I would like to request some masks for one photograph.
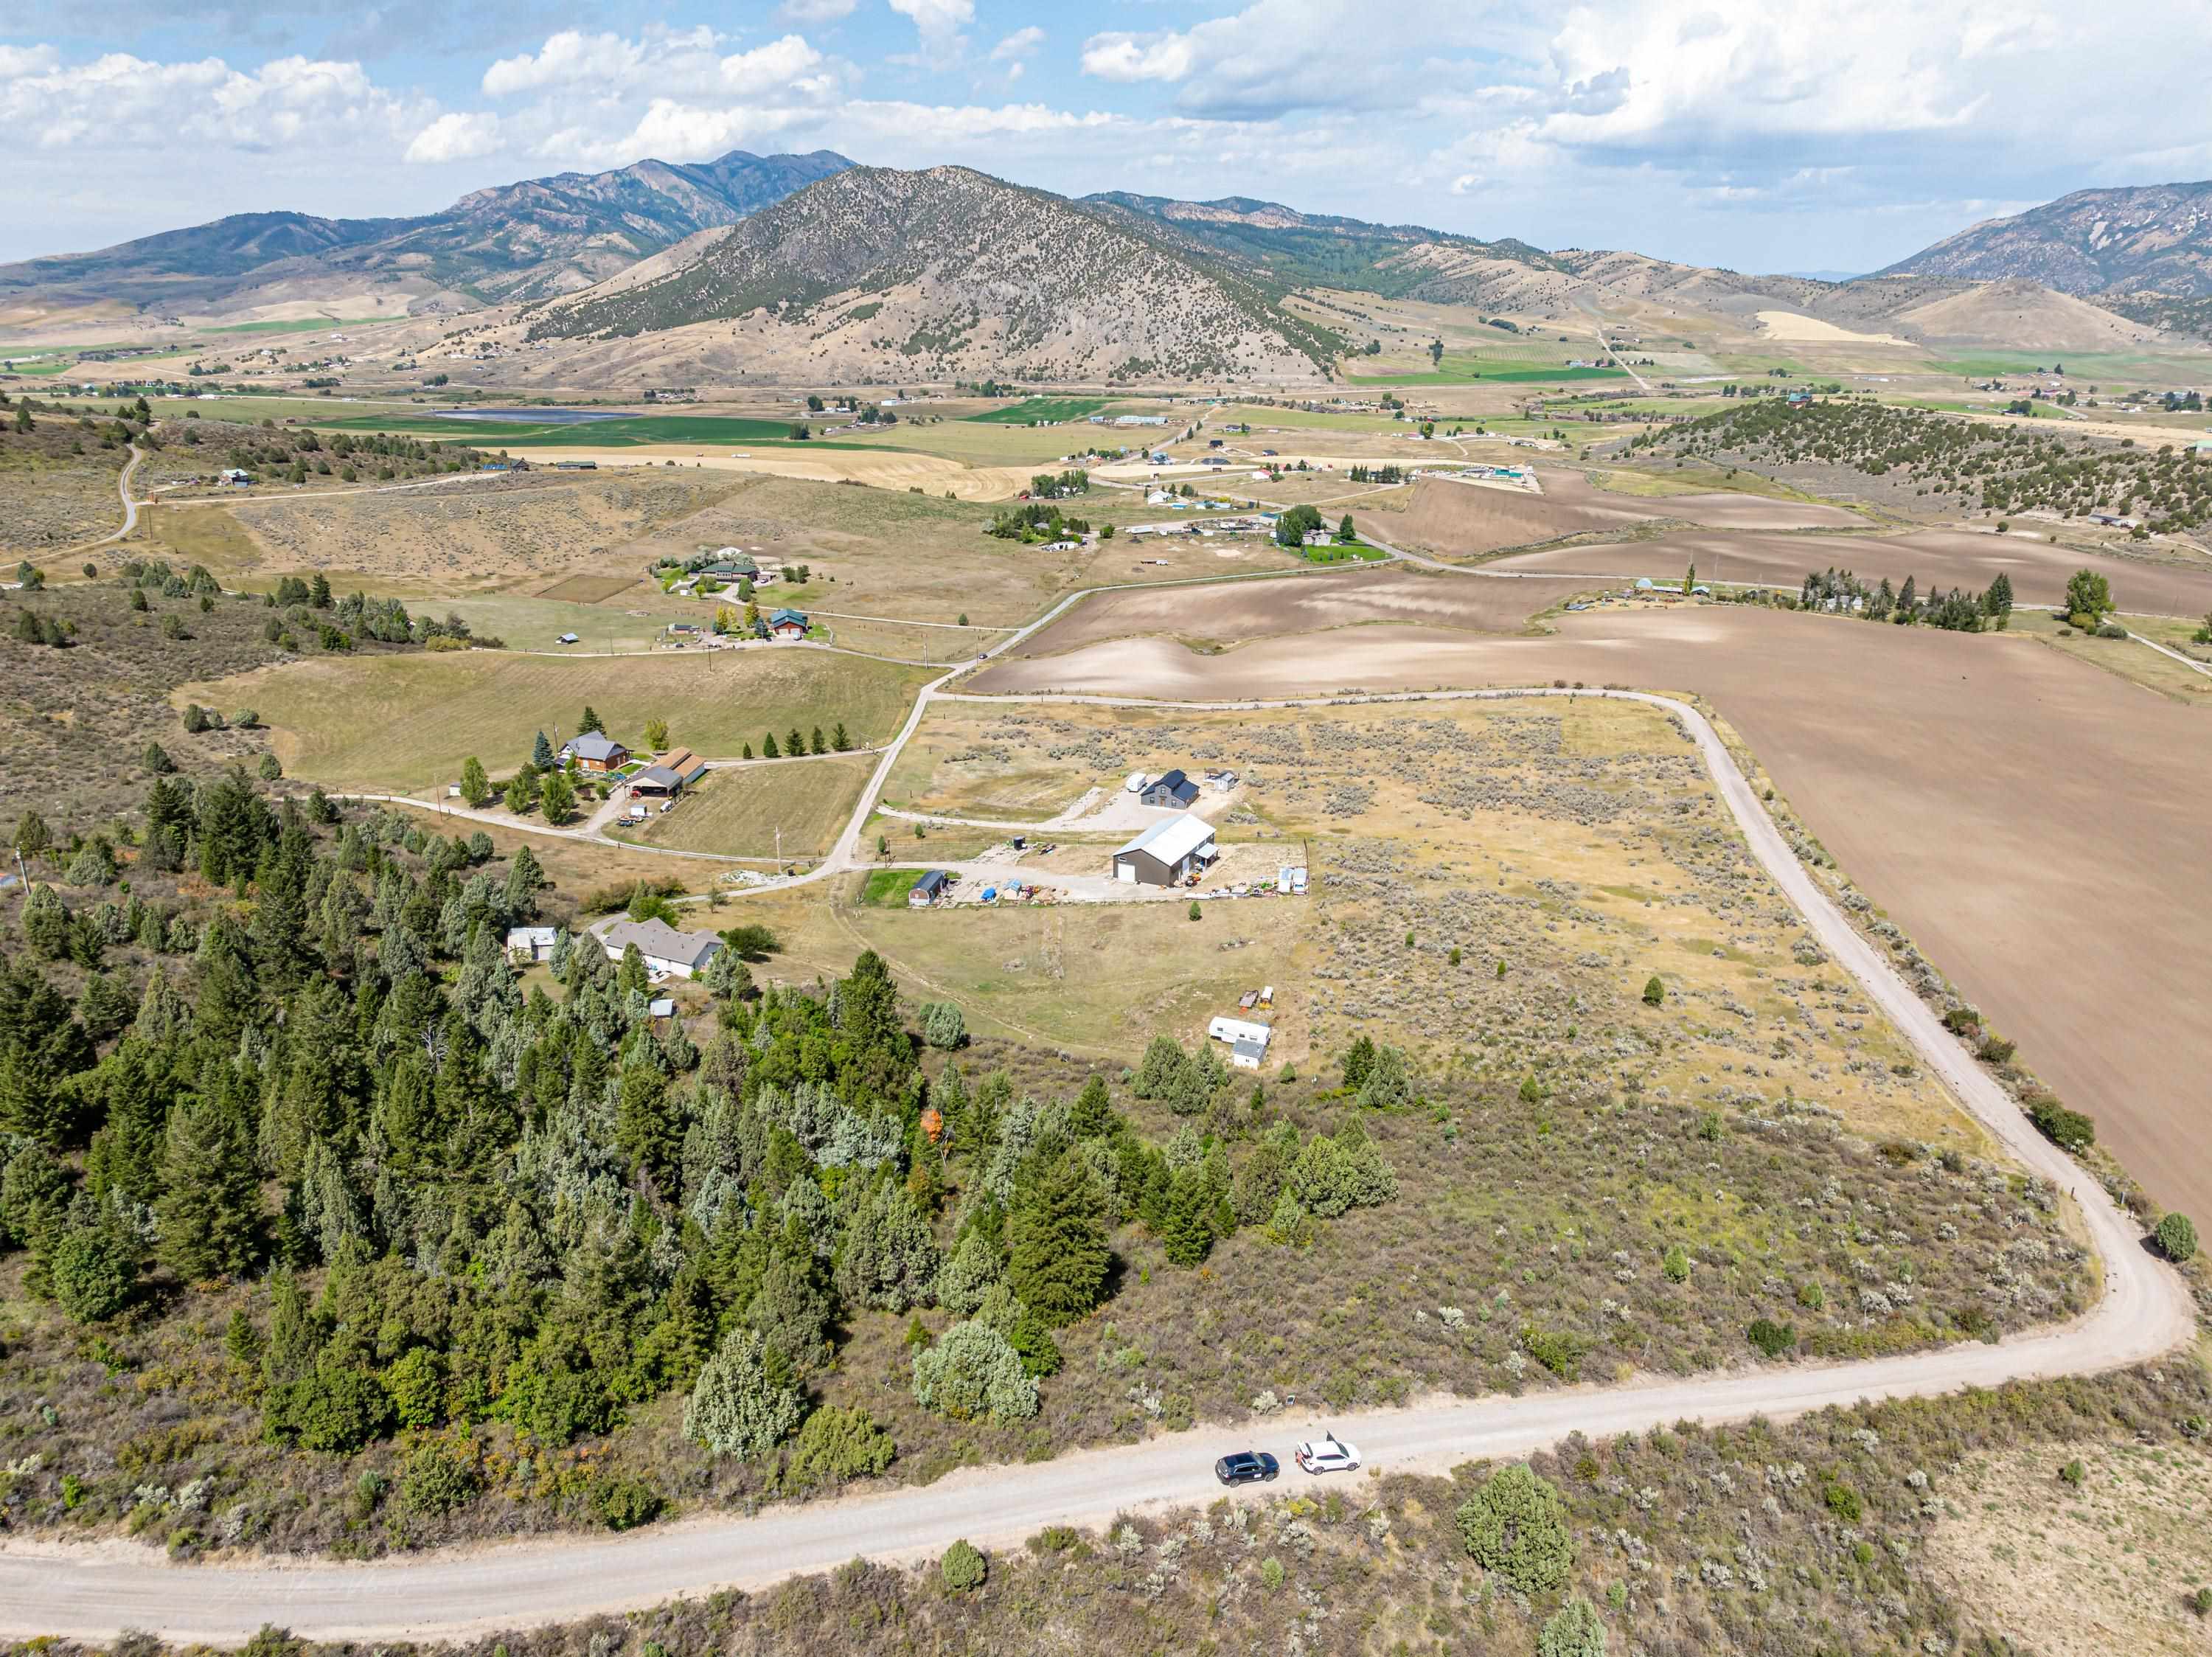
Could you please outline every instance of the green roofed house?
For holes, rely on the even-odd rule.
[[[778,639],[804,639],[809,629],[809,620],[805,613],[790,608],[780,608],[766,618],[765,625],[770,637]]]

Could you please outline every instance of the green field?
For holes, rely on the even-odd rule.
[[[399,317],[337,318],[318,318],[283,320],[268,320],[205,328],[195,332],[213,335],[232,335],[307,332],[329,328],[363,326],[403,320]]]
[[[747,742],[759,751],[765,735],[843,722],[856,745],[886,740],[898,728],[930,672],[814,649],[767,649],[572,659],[494,651],[322,657],[179,691],[179,697],[221,707],[253,705],[276,735],[276,748],[289,772],[308,780],[381,789],[416,790],[454,781],[471,754],[500,774],[527,758],[535,731],[573,733],[586,704],[596,709],[611,736],[641,748],[644,722],[657,716],[668,722],[672,740],[708,758],[738,757]]]
[[[1060,422],[1085,417],[1106,407],[1106,399],[1078,398],[1031,398],[1014,405],[963,417],[967,423],[1026,425],[1041,420]]]
[[[1386,560],[1389,555],[1363,542],[1355,541],[1350,544],[1310,547],[1304,549],[1303,555],[1308,562],[1316,564],[1333,564],[1350,561],[1376,562]]]
[[[1526,359],[1501,359],[1456,358],[1448,354],[1442,367],[1434,372],[1375,375],[1348,375],[1344,382],[1346,388],[1462,385],[1478,383],[1568,383],[1579,381],[1626,380],[1626,372],[1614,368],[1571,369],[1563,365],[1550,367]]]

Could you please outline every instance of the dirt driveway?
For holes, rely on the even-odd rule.
[[[1571,614],[1556,638],[1482,638],[1443,629],[1383,625],[1270,640],[1212,656],[1155,637],[1096,644],[1055,657],[996,664],[973,684],[978,691],[1048,689],[1178,698],[1322,695],[1335,691],[1583,682],[1698,691],[1742,734],[1779,788],[1847,869],[2069,1102],[2097,1117],[2101,1138],[2163,1203],[2212,1215],[2212,1108],[2201,1081],[2212,1063],[2212,891],[2204,861],[2212,804],[2212,725],[2200,711],[2175,704],[2022,638],[1875,626],[1834,618],[1711,608]]]

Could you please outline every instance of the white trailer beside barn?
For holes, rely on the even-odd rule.
[[[1256,1069],[1261,1067],[1273,1033],[1272,1026],[1263,1022],[1218,1015],[1209,1020],[1208,1036],[1231,1045],[1231,1063],[1234,1068]]]

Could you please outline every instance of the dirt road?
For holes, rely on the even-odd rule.
[[[121,1544],[96,1548],[17,1544],[0,1549],[0,1636],[60,1636],[106,1642],[125,1629],[149,1630],[173,1642],[242,1643],[264,1622],[319,1640],[435,1639],[560,1622],[832,1568],[854,1556],[907,1559],[936,1553],[957,1538],[1005,1547],[1048,1524],[1103,1525],[1119,1512],[1212,1500],[1212,1459],[1225,1447],[1258,1445],[1279,1454],[1323,1422],[1310,1415],[1255,1427],[1202,1429],[1030,1465],[967,1469],[924,1489],[781,1508],[753,1519],[706,1518],[616,1538],[553,1541],[380,1563],[173,1567],[161,1556]],[[1860,980],[1932,1068],[2024,1164],[2073,1192],[2106,1270],[2106,1293],[2096,1310],[2068,1327],[1997,1345],[1967,1344],[1913,1355],[1838,1366],[1783,1366],[1699,1379],[1420,1405],[1331,1418],[1376,1469],[1441,1471],[1464,1459],[1522,1455],[1575,1429],[1598,1436],[1650,1429],[1687,1416],[1715,1423],[1761,1415],[1778,1420],[1863,1398],[1933,1394],[2027,1377],[2103,1371],[2160,1355],[2194,1336],[2192,1308],[2177,1277],[2145,1252],[2132,1224],[2074,1164],[2045,1141],[1811,881],[1765,813],[1711,726],[1688,705],[1644,692],[1601,692],[1663,708],[1685,724],[1753,852],[1841,965]],[[927,691],[880,768],[830,863],[844,863],[868,802],[930,699]],[[1457,692],[1459,698],[1572,692]],[[1274,705],[1324,706],[1319,698],[1294,698]]]

